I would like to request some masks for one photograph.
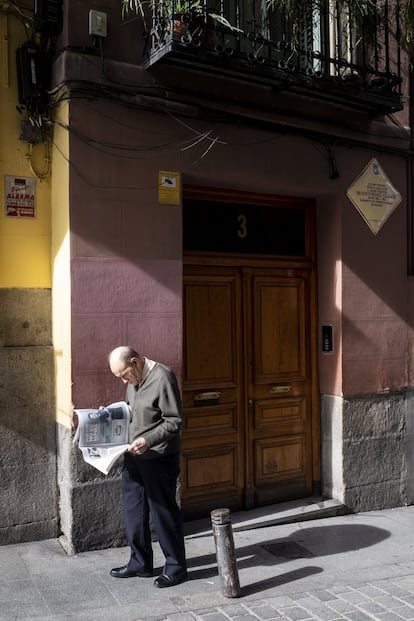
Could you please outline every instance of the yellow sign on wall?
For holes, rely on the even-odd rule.
[[[159,171],[158,192],[158,201],[163,204],[180,205],[181,185],[180,173],[167,171]]]
[[[376,159],[373,157],[364,170],[347,190],[347,195],[374,234],[377,234],[383,225],[400,203],[402,199],[401,195],[388,178]]]

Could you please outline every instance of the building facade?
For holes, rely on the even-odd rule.
[[[9,104],[9,151],[16,154],[24,144],[51,145],[51,175],[38,186],[49,188],[45,209],[50,209],[50,281],[44,285],[51,304],[42,308],[43,320],[51,324],[48,352],[53,350],[54,368],[42,369],[54,421],[44,415],[42,404],[32,403],[49,434],[56,430],[56,466],[42,482],[56,500],[48,531],[16,529],[14,515],[0,523],[5,542],[57,535],[69,552],[124,543],[119,497],[119,467],[106,477],[84,464],[72,441],[72,407],[94,407],[123,398],[123,387],[108,372],[107,354],[116,344],[132,344],[143,354],[171,365],[180,379],[184,409],[181,500],[185,518],[200,517],[222,504],[236,510],[319,494],[340,500],[353,512],[413,503],[412,416],[413,271],[412,224],[412,145],[410,124],[408,60],[388,29],[376,24],[376,43],[364,35],[350,13],[333,5],[324,13],[315,3],[296,20],[281,11],[268,12],[260,3],[221,3],[220,9],[206,3],[195,13],[190,3],[178,19],[178,7],[155,7],[144,20],[133,12],[122,15],[120,3],[67,3],[61,13],[34,15],[35,59],[46,68],[47,103],[21,79],[28,52],[24,32],[15,43],[19,58],[6,94],[11,102],[19,100],[23,113]],[[18,295],[18,309],[8,306],[9,323],[31,322],[33,309],[19,301],[36,283],[23,284],[14,272],[2,285],[5,300]],[[21,361],[13,362],[13,349],[32,345],[9,340],[2,337],[7,377],[13,372],[21,379]],[[8,455],[31,427],[31,420],[9,431],[5,392],[4,418],[7,431],[13,434],[3,453]],[[14,162],[4,153],[4,175],[23,175],[25,161]],[[24,230],[20,219],[12,222],[4,215],[2,239]],[[47,129],[30,134],[28,128],[40,115]],[[17,136],[19,114],[27,122]],[[7,252],[4,265],[11,266],[12,255]],[[4,466],[13,475],[11,458]],[[20,418],[17,403],[12,420]]]

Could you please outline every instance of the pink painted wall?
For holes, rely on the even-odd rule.
[[[409,325],[408,291],[412,285],[407,276],[407,218],[405,202],[405,186],[401,172],[405,171],[404,163],[390,156],[378,155],[380,163],[388,177],[403,195],[403,201],[391,215],[377,234],[373,234],[350,202],[344,204],[342,222],[343,286],[343,394],[373,393],[400,390],[408,385],[407,369],[408,335],[412,329]],[[360,153],[351,161],[350,170],[355,177],[371,159],[370,154]]]
[[[384,171],[403,196],[403,201],[375,236],[346,195],[346,190],[375,154],[367,150],[349,152],[350,157],[339,160],[342,190],[335,195],[318,200],[318,271],[320,324],[332,324],[334,328],[334,353],[320,353],[320,389],[323,394],[350,395],[395,391],[410,385],[408,378],[408,345],[412,327],[408,297],[413,285],[407,274],[407,217],[405,201],[405,164],[398,157],[376,154]]]
[[[181,365],[181,261],[175,261],[146,259],[133,261],[126,257],[90,258],[72,259],[72,291],[73,295],[72,326],[74,400],[94,406],[113,400],[115,395],[123,397],[125,388],[122,383],[113,378],[107,368],[107,355],[112,348],[121,344],[130,344],[143,354],[166,363],[179,373]]]
[[[335,351],[331,354],[319,353],[320,392],[327,394],[347,395],[400,389],[408,384],[407,344],[412,332],[408,315],[408,300],[413,284],[406,275],[406,206],[404,200],[377,235],[373,234],[346,196],[346,190],[372,157],[376,156],[396,187],[405,194],[406,174],[402,158],[369,150],[337,146],[335,152],[339,174],[335,179],[330,178],[327,154],[319,144],[303,137],[216,122],[206,119],[152,112],[102,101],[71,103],[71,178],[70,185],[73,306],[72,321],[74,402],[78,408],[98,404],[123,395],[123,389],[107,370],[107,353],[121,342],[134,345],[147,355],[169,364],[180,376],[182,343],[182,270],[181,207],[158,204],[158,170],[180,171],[184,183],[272,194],[314,197],[317,207],[319,324],[334,324]],[[203,133],[209,133],[210,139],[198,140]]]
[[[126,159],[113,157],[112,147],[98,149],[74,137],[71,141],[71,160],[74,164],[70,186],[70,200],[72,303],[72,349],[73,401],[77,407],[96,406],[124,396],[124,386],[109,373],[106,357],[111,349],[121,344],[128,344],[138,349],[140,353],[171,366],[180,377],[181,370],[182,324],[182,271],[181,206],[158,204],[157,171],[150,177],[146,164],[138,158]],[[99,113],[87,104],[71,105],[72,125],[85,137],[100,137],[107,145],[131,142],[139,144],[146,130],[140,128],[140,136],[133,135],[135,115],[125,115],[125,126],[121,119],[112,120],[104,115],[115,111],[98,105]]]
[[[336,195],[319,198],[317,207],[318,271],[319,338],[319,364],[320,392],[325,394],[342,395],[342,255],[341,232],[341,204]],[[332,325],[333,333],[333,352],[322,352],[321,331],[321,325]]]

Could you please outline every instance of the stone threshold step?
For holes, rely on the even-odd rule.
[[[298,522],[342,515],[350,513],[350,511],[338,500],[312,496],[308,498],[285,502],[244,511],[235,512],[231,514],[232,531],[235,532],[271,526]],[[184,527],[186,538],[193,538],[213,535],[210,521],[205,519],[185,523]]]

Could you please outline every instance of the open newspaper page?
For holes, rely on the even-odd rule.
[[[79,420],[73,442],[77,444],[82,452],[85,461],[103,473],[107,475],[114,464],[127,449],[129,445],[128,438],[130,411],[128,404],[124,401],[117,402],[100,409],[75,409],[74,412]]]

